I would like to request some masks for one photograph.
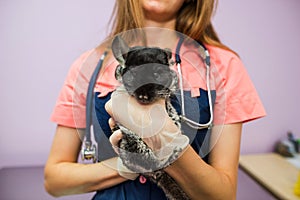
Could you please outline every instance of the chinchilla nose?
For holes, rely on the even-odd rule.
[[[137,98],[139,99],[137,100],[143,103],[145,103],[149,101],[149,96],[148,95],[144,95],[140,94]]]

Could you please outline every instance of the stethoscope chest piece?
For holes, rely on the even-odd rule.
[[[95,144],[93,145],[92,146],[90,142],[85,142],[85,144],[84,148],[81,149],[81,158],[83,161],[86,160],[92,160],[94,163],[97,162],[98,157],[97,152],[97,148]]]

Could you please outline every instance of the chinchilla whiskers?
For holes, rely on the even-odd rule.
[[[167,91],[160,91],[155,94],[159,95],[169,95],[169,92]]]

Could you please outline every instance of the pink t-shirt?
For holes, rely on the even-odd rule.
[[[247,122],[265,116],[266,113],[254,86],[240,58],[231,52],[217,47],[206,45],[211,57],[210,88],[216,91],[216,98],[214,106],[214,124],[227,124],[239,122]],[[70,127],[85,128],[85,99],[89,80],[98,62],[101,55],[95,48],[82,54],[72,65],[60,93],[51,117],[52,121],[58,124]],[[199,88],[207,90],[206,83],[206,69],[197,52],[187,46],[182,46],[180,53],[182,61],[181,66],[184,83],[184,90],[191,91],[191,97],[197,97],[200,95]],[[100,92],[99,98],[105,97],[110,92],[114,91],[119,84],[114,75],[117,63],[112,57],[111,60],[107,60],[102,69],[95,87],[95,91]],[[172,68],[177,71],[176,64]]]

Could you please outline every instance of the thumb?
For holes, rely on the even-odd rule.
[[[116,131],[112,133],[112,134],[109,138],[109,140],[112,145],[112,146],[117,147],[118,147],[118,144],[120,140],[121,140],[123,136],[121,131],[120,129]]]
[[[112,110],[112,100],[111,99],[105,103],[105,109],[111,117],[112,115],[113,117],[112,113],[113,115]]]

